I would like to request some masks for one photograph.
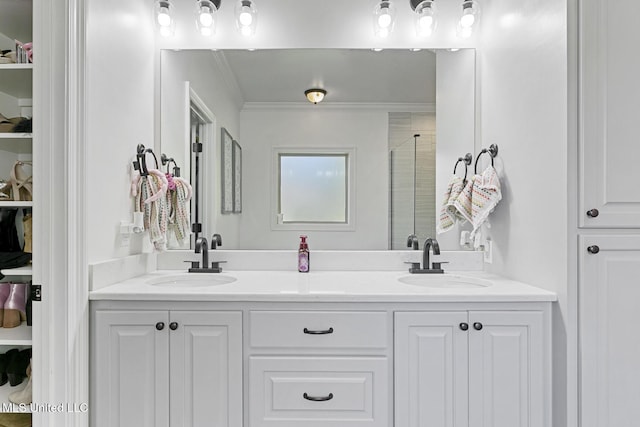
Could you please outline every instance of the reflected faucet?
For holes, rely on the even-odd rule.
[[[409,248],[413,248],[413,250],[419,250],[419,242],[418,237],[414,234],[412,234],[408,236],[407,241],[407,247]]]
[[[211,245],[211,249],[214,250],[219,246],[222,246],[222,239],[220,234],[216,233],[217,234],[213,234],[212,239]]]

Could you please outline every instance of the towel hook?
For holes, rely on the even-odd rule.
[[[460,162],[464,162],[465,164],[465,174],[463,180],[465,184],[467,179],[468,166],[471,164],[472,160],[472,155],[471,153],[467,153],[464,157],[459,157],[455,164],[453,173],[455,176],[457,167]]]
[[[155,154],[151,148],[147,148],[142,144],[138,144],[136,151],[136,161],[133,162],[134,169],[139,171],[141,176],[149,176],[148,168],[146,162],[146,154],[148,153],[152,154],[155,161],[156,169],[159,169],[159,164],[157,158]]]
[[[146,163],[145,152],[145,146],[142,144],[138,144],[136,151],[136,161],[133,162],[133,166],[135,170],[138,170],[141,176],[148,176],[148,171]]]
[[[491,166],[495,165],[494,164],[494,160],[493,159],[497,156],[498,152],[498,145],[496,144],[491,144],[489,148],[483,148],[478,155],[475,162],[474,169],[474,174],[477,174],[477,168],[478,162],[483,153],[488,153],[491,157]]]
[[[167,169],[166,173],[170,173],[169,169],[172,162],[174,166],[173,169],[173,176],[176,177],[180,177],[180,168],[172,157],[170,158],[165,155],[167,154],[162,153],[161,156],[161,162],[163,166],[166,165]]]

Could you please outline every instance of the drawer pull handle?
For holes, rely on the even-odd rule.
[[[311,401],[319,402],[324,401],[328,401],[332,399],[333,399],[333,393],[329,393],[329,395],[327,396],[316,397],[314,396],[310,396],[306,393],[304,393],[303,396],[304,399]]]
[[[303,331],[306,334],[316,335],[331,334],[335,331],[334,330],[331,326],[329,329],[325,330],[309,330],[308,328],[304,328]]]

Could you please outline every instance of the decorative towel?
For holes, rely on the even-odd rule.
[[[453,175],[449,183],[445,193],[438,224],[437,227],[437,233],[440,234],[452,229],[456,221],[465,221],[464,217],[458,210],[454,204],[455,201],[463,191],[464,187],[464,181],[460,176]]]
[[[192,196],[192,188],[188,181],[180,177],[174,177],[171,175],[169,190],[167,193],[167,201],[169,208],[169,230],[173,232],[179,244],[184,244],[190,235],[190,219],[189,202]],[[173,190],[171,188],[173,182]]]
[[[456,199],[454,200],[453,205],[458,213],[464,220],[468,221],[473,224],[472,215],[473,217],[473,205],[472,201],[473,193],[474,182],[478,177],[478,175],[474,175],[469,179],[460,193]]]
[[[160,171],[156,169],[148,169],[149,176],[142,176],[136,171],[132,171],[131,194],[135,199],[135,207],[134,212],[143,212],[144,224],[144,228],[149,231],[149,237],[156,250],[161,251],[166,249],[166,238],[168,219],[168,208],[166,194],[168,187],[168,183],[164,174]]]
[[[498,203],[502,198],[499,178],[497,173],[493,166],[488,166],[480,175],[476,175],[474,180],[472,196],[472,218],[471,222],[473,226],[473,230],[470,237],[473,237],[482,224],[486,221],[489,215],[495,208]]]

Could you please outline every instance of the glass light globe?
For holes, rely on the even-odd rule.
[[[213,24],[214,20],[213,16],[210,11],[211,10],[206,7],[202,7],[200,10],[199,17],[199,21],[201,26],[204,27],[211,27]]]
[[[392,21],[392,18],[390,14],[386,8],[382,10],[382,11],[378,18],[378,25],[382,28],[386,28],[390,26]]]
[[[249,26],[252,24],[253,20],[253,16],[249,8],[247,7],[243,7],[243,11],[239,14],[239,18],[238,19],[241,25],[244,26]]]
[[[460,25],[464,27],[472,27],[475,21],[475,17],[472,10],[470,9],[465,9],[462,16],[460,20]]]
[[[169,26],[162,26],[160,29],[160,35],[163,37],[171,37],[173,34],[172,28]]]
[[[157,20],[159,25],[163,27],[167,27],[170,26],[171,22],[171,16],[170,16],[168,8],[164,7],[161,7],[157,15]]]

